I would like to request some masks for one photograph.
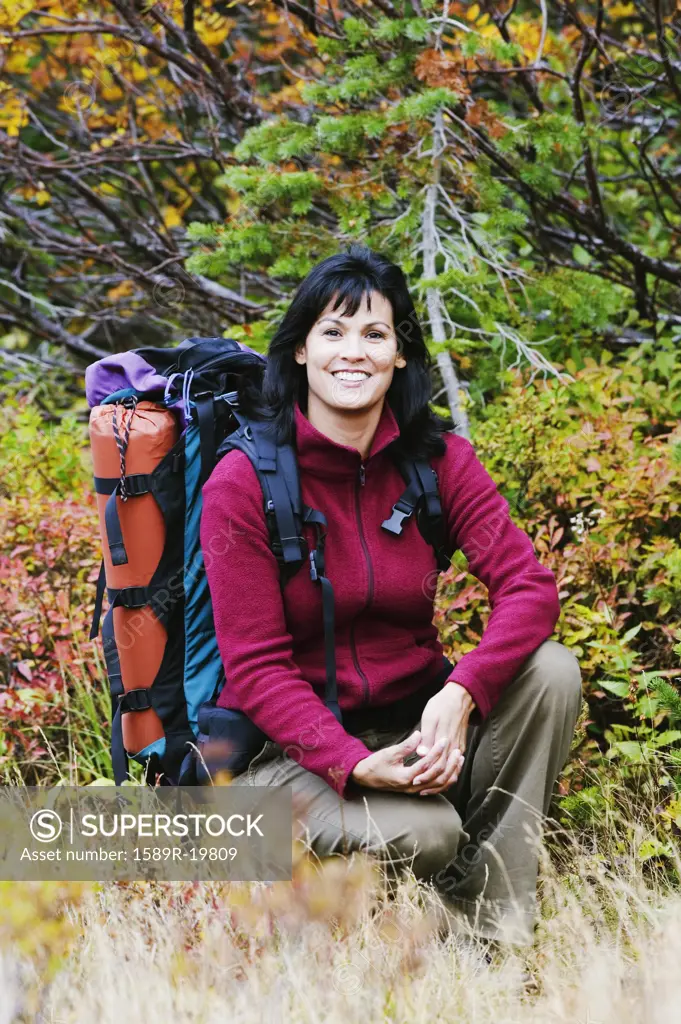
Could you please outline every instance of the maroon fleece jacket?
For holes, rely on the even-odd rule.
[[[342,796],[353,767],[371,753],[362,741],[347,733],[324,703],[325,667],[321,588],[310,576],[307,562],[280,592],[278,563],[270,548],[261,485],[247,455],[233,450],[222,458],[203,488],[201,537],[218,644],[227,677],[217,704],[243,710],[257,726],[305,768],[318,775]],[[323,512],[328,522],[325,553],[326,571],[335,595],[338,697],[341,710],[384,705],[403,698],[434,679],[441,670],[443,650],[434,623],[433,599],[437,568],[433,550],[422,537],[412,515],[398,537],[380,527],[406,486],[386,449],[399,435],[399,425],[386,399],[368,457],[363,462],[359,450],[331,440],[312,425],[296,402],[295,431],[303,503]],[[449,678],[468,690],[484,719],[529,655],[552,633],[560,610],[554,574],[538,561],[529,537],[510,518],[508,505],[466,438],[445,432],[446,454],[433,458],[451,550],[462,549],[470,570],[488,589],[491,614],[479,645],[459,659]],[[316,536],[313,525],[303,526],[311,550]]]

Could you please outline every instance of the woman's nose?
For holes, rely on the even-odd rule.
[[[361,336],[347,335],[344,340],[343,351],[343,357],[349,359],[355,358],[359,360],[364,357],[364,342]]]

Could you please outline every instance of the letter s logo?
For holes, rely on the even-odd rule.
[[[47,809],[36,811],[32,816],[29,825],[31,833],[36,840],[40,842],[51,842],[57,839],[62,830],[62,821],[60,815],[55,811]]]

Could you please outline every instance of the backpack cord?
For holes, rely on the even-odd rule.
[[[190,368],[183,376],[182,393],[182,403],[184,410],[185,418],[188,422],[191,417],[190,403],[191,387],[194,375],[194,368]]]
[[[131,396],[124,401],[131,403],[127,406],[123,406],[119,403],[115,405],[112,420],[112,427],[117,447],[119,452],[120,466],[120,477],[119,494],[124,503],[128,498],[128,494],[125,481],[126,475],[125,463],[131,425],[135,413],[138,400],[137,396]],[[118,412],[121,407],[131,409],[131,415],[126,422],[123,414],[124,435],[121,439],[117,417]]]

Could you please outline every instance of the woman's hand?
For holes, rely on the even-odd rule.
[[[422,742],[417,748],[417,753],[426,755],[417,764],[419,768],[413,779],[413,786],[406,792],[417,792],[423,796],[442,792],[455,783],[463,765],[469,717],[475,705],[468,691],[458,683],[452,681],[445,684],[441,690],[427,702],[422,714],[421,722]],[[437,750],[437,757],[432,755]]]
[[[401,743],[390,745],[378,750],[357,763],[350,776],[361,785],[371,788],[413,792],[414,776],[425,770],[439,760],[442,744],[436,744],[431,752],[409,766],[405,766],[403,762],[406,757],[414,753],[422,742],[422,733],[417,729]]]
[[[456,682],[444,684],[444,688],[428,701],[422,713],[421,730],[416,730],[401,743],[388,746],[376,751],[356,764],[351,776],[359,784],[372,788],[394,790],[422,795],[441,793],[456,781],[463,763],[469,717],[475,705],[468,692]],[[414,752],[422,756],[415,763],[405,766],[403,760]]]

